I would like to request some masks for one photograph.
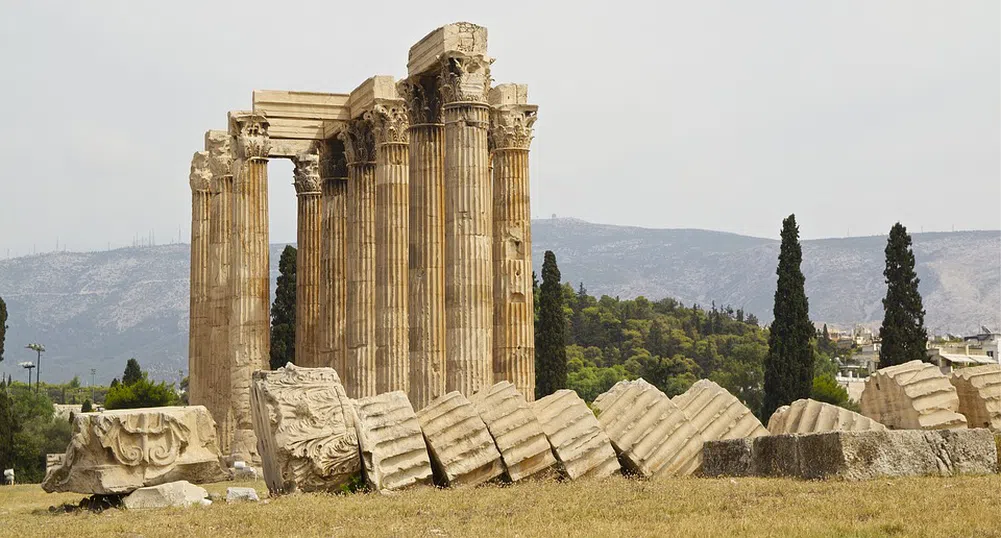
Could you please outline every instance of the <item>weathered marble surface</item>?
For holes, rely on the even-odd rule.
[[[959,399],[956,389],[935,365],[917,360],[881,369],[868,377],[860,402],[862,414],[892,429],[940,429],[963,428],[967,426],[966,418],[959,413]]]
[[[159,485],[141,488],[124,497],[122,501],[125,509],[154,509],[174,507],[186,507],[198,504],[203,504],[208,495],[207,491],[203,488],[182,480]]]
[[[1001,365],[994,364],[961,369],[951,372],[950,381],[957,390],[959,401],[959,412],[967,418],[969,427],[984,428],[989,428],[996,431],[1001,431]]]
[[[550,444],[542,427],[525,398],[510,381],[503,381],[473,395],[470,399],[486,426],[502,456],[508,478],[512,481],[518,481],[533,475],[542,474],[553,467],[556,462],[551,449]]]
[[[706,379],[702,379],[693,384],[686,392],[673,398],[672,402],[679,407],[698,432],[704,442],[714,440],[758,437],[768,435],[768,431],[747,407],[725,389],[714,382]],[[699,465],[701,466],[701,449],[698,454]]]
[[[619,472],[621,468],[615,453],[607,436],[592,412],[581,398],[572,390],[563,389],[530,404],[549,441],[563,475],[573,480],[584,478],[603,478]]]
[[[432,472],[429,454],[418,420],[405,392],[395,391],[356,400],[354,404],[358,418],[357,427],[366,482],[377,491],[401,489],[410,485],[432,483]]]
[[[116,494],[127,493],[140,488],[184,480],[194,483],[206,483],[226,480],[231,476],[221,461],[214,422],[204,406],[188,406],[121,410],[77,414],[73,426],[73,434],[61,465],[50,470],[41,485],[46,492],[73,492],[85,494]]]
[[[768,430],[772,435],[796,433],[817,433],[833,431],[852,431],[885,430],[885,426],[867,417],[838,406],[809,399],[800,399],[791,404],[778,408],[769,419]]]
[[[504,466],[499,452],[483,421],[472,404],[460,392],[454,391],[434,400],[426,407],[416,413],[429,448],[436,482],[450,486],[476,485],[500,476],[504,471]]]

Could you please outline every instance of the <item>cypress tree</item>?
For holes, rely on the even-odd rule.
[[[271,309],[271,334],[270,367],[273,371],[283,366],[287,363],[294,363],[295,354],[296,292],[296,264],[297,252],[295,247],[289,245],[284,248],[279,261],[279,273],[276,289],[276,297]]]
[[[4,382],[0,382],[0,471],[14,467],[14,436],[18,428],[13,408],[13,403],[9,393],[8,384]]]
[[[135,358],[131,358],[128,360],[123,374],[122,383],[126,385],[132,385],[141,380],[142,378],[142,372],[138,362]]]
[[[811,397],[813,370],[813,355],[810,342],[815,330],[809,319],[808,302],[805,292],[805,279],[801,270],[802,252],[799,240],[799,231],[793,214],[783,221],[781,245],[777,270],[778,280],[774,300],[774,320],[770,327],[769,340],[769,351],[765,361],[764,398],[761,419],[766,421],[777,408],[798,399]]]
[[[2,362],[4,358],[4,350],[5,336],[7,327],[6,323],[8,318],[7,308],[4,300],[0,297],[0,362]]]
[[[884,275],[887,286],[886,296],[883,300],[884,318],[879,332],[881,341],[880,360],[879,366],[882,368],[914,360],[927,360],[927,334],[924,324],[925,311],[918,288],[919,280],[914,269],[915,259],[911,246],[912,240],[905,227],[898,222],[891,228],[885,252],[886,257]]]
[[[539,315],[536,327],[536,398],[540,398],[567,387],[566,330],[566,322],[563,307],[564,296],[560,281],[561,277],[554,253],[546,250],[542,270],[542,283],[539,289]]]

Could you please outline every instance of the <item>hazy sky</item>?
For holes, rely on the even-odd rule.
[[[0,0],[0,160],[0,256],[54,250],[57,241],[75,251],[123,246],[154,229],[158,244],[190,234],[189,163],[206,129],[224,129],[227,110],[249,108],[254,88],[348,92],[372,74],[405,75],[408,48],[434,27],[465,19],[488,27],[495,82],[528,82],[530,101],[540,106],[532,159],[532,211],[534,216],[572,216],[598,222],[656,227],[694,227],[776,238],[782,217],[795,211],[805,238],[884,233],[899,219],[913,231],[1001,228],[1001,9],[997,0],[927,1],[576,1],[559,8],[555,2],[390,2],[24,1]],[[290,163],[276,160],[270,165],[272,242],[295,240],[295,200]]]

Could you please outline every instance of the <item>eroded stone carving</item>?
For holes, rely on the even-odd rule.
[[[533,402],[531,406],[548,439],[563,475],[573,480],[584,478],[604,478],[620,471],[620,465],[608,438],[593,413],[575,391],[563,389]]]
[[[248,113],[241,113],[232,115],[232,120],[235,128],[238,156],[244,159],[267,158],[270,152],[271,146],[269,135],[269,122],[263,115]]]
[[[997,364],[958,369],[950,374],[950,381],[957,390],[959,401],[959,412],[967,418],[968,426],[972,428],[988,428],[1001,432],[1001,365]]]
[[[318,193],[321,191],[320,186],[320,174],[319,155],[316,153],[299,153],[294,160],[294,186],[298,194],[309,193]]]
[[[206,192],[210,190],[212,185],[212,174],[209,168],[209,153],[205,151],[194,152],[191,163],[189,177],[190,186],[192,191],[201,192]]]
[[[818,433],[832,431],[851,431],[886,430],[885,426],[869,418],[841,407],[830,404],[809,399],[800,399],[787,406],[783,406],[776,410],[770,418],[768,424],[768,432],[774,435],[797,433]]]
[[[373,108],[371,115],[373,128],[373,133],[376,145],[389,144],[409,144],[409,120],[403,99],[397,101],[389,101],[377,104]]]
[[[370,113],[366,113],[362,118],[349,121],[344,129],[338,136],[344,145],[346,158],[349,165],[357,163],[371,163],[375,161],[375,138]]]
[[[867,379],[860,403],[862,414],[892,429],[942,429],[966,427],[966,418],[959,413],[959,398],[955,388],[935,365],[916,360],[902,364],[881,369]]]
[[[623,462],[642,477],[665,476],[686,476],[699,469],[703,441],[698,431],[681,410],[661,391],[641,378],[634,381],[621,381],[595,400],[593,406],[598,412],[598,420]]]
[[[354,400],[358,420],[357,425],[366,482],[376,491],[395,490],[417,484],[431,483],[433,477],[429,455],[418,419],[405,393],[400,390]]]
[[[437,86],[437,78],[425,75],[402,81],[397,86],[398,93],[404,101],[411,125],[417,125],[440,124],[442,120],[442,105],[441,96]]]
[[[289,493],[296,490],[309,491],[335,491],[361,471],[354,409],[346,395],[336,371],[331,368],[302,368],[289,364],[275,371],[255,371],[253,377],[251,399],[254,429],[259,442],[265,478],[269,490],[275,493]]]
[[[41,486],[48,492],[73,492],[87,494],[122,494],[144,487],[180,480],[196,483],[216,482],[230,478],[220,458],[214,423],[207,409],[202,406],[189,406],[107,411],[100,413],[76,414],[72,438],[61,465],[50,470]]]
[[[471,400],[494,440],[501,454],[510,481],[517,481],[550,469],[556,462],[546,435],[531,408],[522,395],[509,381],[503,381],[472,395]]]
[[[455,103],[485,103],[490,85],[490,65],[493,60],[485,55],[469,55],[457,51],[449,53],[441,58],[441,68],[439,78],[439,86],[444,106]]]
[[[219,130],[211,130],[206,132],[204,142],[205,149],[209,154],[209,170],[211,171],[213,178],[220,178],[224,176],[232,176],[232,171],[233,157],[231,147],[231,137],[227,131]]]
[[[528,149],[533,138],[533,129],[537,116],[538,107],[534,105],[502,105],[493,107],[491,111],[491,123],[490,138],[491,146],[494,150],[511,149]]]
[[[453,391],[433,401],[426,407],[416,413],[429,448],[436,481],[443,485],[458,486],[473,486],[500,476],[504,471],[501,455],[485,425],[472,404],[459,392]]]

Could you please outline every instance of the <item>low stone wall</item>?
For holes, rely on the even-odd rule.
[[[793,434],[706,442],[703,448],[703,475],[708,476],[738,476],[793,477],[808,479],[837,478],[852,480],[862,480],[875,478],[931,475],[948,476],[967,474],[988,474],[998,472],[998,450],[992,433],[986,429],[952,430],[839,431],[813,434]]]

